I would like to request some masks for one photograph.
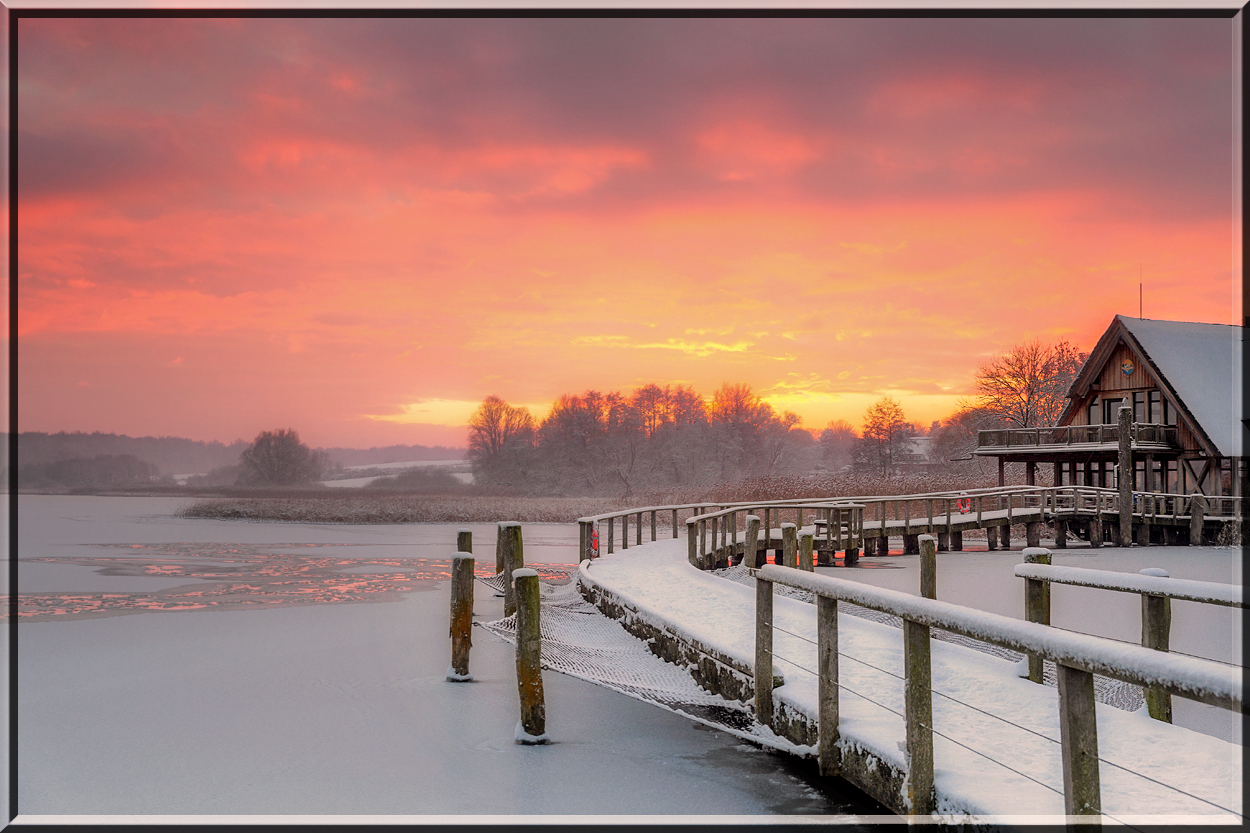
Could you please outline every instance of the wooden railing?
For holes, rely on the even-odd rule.
[[[1051,566],[1049,550],[1040,548],[1024,550],[1026,562],[1015,567],[1015,575],[1025,579],[1025,613],[1027,621],[1050,625],[1050,583],[1063,584],[1139,594],[1142,600],[1141,645],[1146,648],[1166,652],[1170,650],[1171,599],[1242,608],[1246,607],[1242,588],[1234,585],[1170,578],[1165,570],[1147,567],[1139,575],[1077,567]],[[1143,689],[1148,712],[1152,718],[1171,723],[1172,719],[1171,695],[1156,687],[1148,686]],[[1029,679],[1042,683],[1041,659],[1031,656],[1029,660]]]
[[[1180,656],[1087,635],[1059,631],[1044,625],[773,564],[757,570],[755,666],[757,720],[772,725],[772,685],[758,685],[759,680],[773,680],[773,583],[805,590],[816,595],[818,695],[818,758],[822,774],[838,775],[841,761],[838,746],[839,694],[837,602],[842,601],[897,616],[903,620],[905,711],[908,797],[911,814],[929,814],[934,811],[932,690],[930,660],[930,629],[934,627],[987,643],[1051,660],[1057,664],[1065,813],[1069,815],[1100,815],[1101,807],[1093,677],[1094,673],[1227,709],[1240,710],[1244,701],[1241,671],[1207,660]]]
[[[1119,426],[1115,424],[1096,424],[1040,427],[1033,428],[987,429],[978,431],[978,448],[995,447],[1000,448],[1058,445],[1096,444],[1117,444],[1119,440]],[[1132,443],[1174,446],[1178,443],[1176,426],[1133,422],[1131,430]]]
[[[634,508],[579,518],[579,561],[644,543],[644,530],[648,531],[650,542],[659,539],[660,517],[674,539],[679,537],[679,530],[697,520],[698,539],[711,534],[717,554],[740,541],[738,515],[753,514],[760,518],[762,537],[767,540],[771,532],[789,521],[802,529],[805,515],[835,537],[834,543],[817,549],[857,549],[862,546],[863,523],[905,522],[908,534],[932,532],[938,523],[949,529],[953,521],[974,519],[981,527],[988,512],[1004,511],[1007,525],[1017,522],[1016,509],[1040,509],[1027,514],[1027,520],[1048,520],[1067,515],[1095,516],[1119,513],[1120,497],[1116,489],[1087,486],[1018,486],[893,496],[791,499],[770,501],[683,504]],[[1190,495],[1134,491],[1134,514],[1154,524],[1169,520],[1175,524],[1190,520],[1197,508],[1199,518],[1241,519],[1243,508],[1242,497]],[[852,527],[841,521],[832,527],[824,526],[825,516],[837,506],[858,505]],[[700,542],[697,558],[704,561],[711,551]],[[847,536],[860,541],[853,547],[841,540]]]
[[[736,554],[740,542],[738,516],[743,515],[743,536],[741,540],[745,563],[754,568],[758,552],[770,541],[774,522],[782,533],[784,558],[811,570],[812,553],[818,550],[858,550],[862,547],[863,529],[863,504],[825,501],[780,505],[740,504],[687,518],[688,559],[692,565],[705,569],[728,563],[731,555]],[[813,522],[813,532],[802,532],[804,511]],[[783,512],[795,518],[793,523],[782,522]]]

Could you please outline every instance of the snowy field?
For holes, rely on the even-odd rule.
[[[645,817],[718,816],[748,821],[770,814],[820,815],[871,811],[821,784],[812,767],[614,692],[552,672],[544,674],[551,747],[520,747],[512,741],[518,714],[512,647],[482,629],[474,629],[473,684],[447,684],[447,582],[442,580],[459,525],[352,526],[192,520],[171,517],[179,499],[21,495],[18,592],[45,596],[107,593],[119,600],[61,614],[53,607],[18,626],[18,809],[23,816],[162,815],[411,815],[421,822],[513,815]],[[524,527],[528,563],[572,564],[576,551],[577,526],[535,524]],[[477,583],[476,619],[499,619],[502,603]],[[476,524],[474,541],[493,571],[494,524]],[[163,609],[137,606],[135,600],[162,598]]]

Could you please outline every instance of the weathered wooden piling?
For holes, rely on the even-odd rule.
[[[805,531],[798,534],[798,568],[810,572],[814,572],[813,555],[814,536],[812,532]]]
[[[1068,524],[1066,520],[1060,519],[1055,519],[1054,524],[1054,540],[1055,548],[1066,548],[1067,544],[1067,532]]]
[[[783,566],[795,568],[797,565],[797,528],[795,524],[789,522],[781,524],[782,540],[783,545],[782,550],[782,562]]]
[[[1093,677],[1093,673],[1057,664],[1062,766],[1064,786],[1065,815],[1101,815],[1099,767]]]
[[[1203,542],[1203,533],[1205,513],[1208,507],[1205,497],[1199,493],[1193,493],[1190,498],[1190,512],[1189,545],[1194,546],[1201,546]]]
[[[1098,548],[1102,546],[1104,539],[1104,535],[1103,522],[1100,516],[1096,515],[1089,523],[1089,540],[1091,548]]]
[[[759,558],[759,539],[761,520],[759,516],[752,514],[746,517],[746,530],[744,548],[743,564],[750,568],[755,569],[761,566]]]
[[[757,721],[766,726],[772,726],[773,702],[773,658],[772,654],[773,642],[772,626],[773,612],[773,582],[761,579],[756,575],[756,605],[754,675],[755,693],[755,712]]]
[[[520,567],[511,572],[516,585],[517,620],[516,670],[521,712],[515,739],[517,743],[529,745],[549,743],[545,723],[545,704],[541,670],[540,591],[537,572],[531,568]]]
[[[942,552],[949,551],[950,547],[950,534],[947,532],[937,532],[937,551]]]
[[[1026,548],[1035,548],[1040,546],[1042,522],[1038,521],[1031,521],[1026,524]]]
[[[998,540],[999,548],[1003,550],[1009,550],[1011,545],[1010,542],[1010,534],[1011,530],[1010,521],[998,528]]]
[[[903,534],[903,554],[919,554],[919,549],[918,534]]]
[[[936,561],[936,539],[930,535],[921,535],[918,539],[920,554],[920,595],[926,598],[936,599],[937,568]]]
[[[499,524],[500,532],[500,550],[502,554],[504,583],[504,616],[511,616],[517,609],[516,596],[514,586],[514,572],[524,566],[521,523],[517,522],[505,522]]]
[[[1165,652],[1170,651],[1170,597],[1148,594],[1142,594],[1142,635],[1141,644],[1145,647]],[[1143,691],[1149,715],[1156,720],[1172,723],[1172,699],[1170,694],[1157,688],[1145,687]],[[1140,571],[1141,574],[1159,577],[1169,577],[1168,571],[1158,568],[1147,568]]]
[[[905,743],[908,762],[908,802],[911,815],[928,815],[933,813],[933,753],[930,645],[930,630],[929,626],[903,619],[905,683]]]
[[[457,552],[472,554],[472,531],[469,529],[462,528],[457,530]]]
[[[1025,612],[1027,621],[1050,626],[1050,582],[1039,579],[1025,578]],[[1029,563],[1051,564],[1051,552],[1044,548],[1026,548],[1023,552],[1024,562]],[[1027,656],[1028,668],[1028,679],[1039,684],[1043,682],[1043,662],[1040,656],[1031,654]]]
[[[473,680],[469,670],[473,605],[474,559],[470,552],[462,551],[453,556],[452,565],[450,611],[450,636],[452,643],[452,657],[445,679],[454,682],[464,682]]]
[[[963,531],[952,531],[950,534],[950,547],[951,551],[963,551]]]
[[[888,536],[883,530],[881,535],[876,538],[876,552],[878,556],[887,556],[889,553],[889,543]]]
[[[1132,524],[1134,468],[1131,443],[1132,439],[1132,407],[1123,405],[1118,412],[1118,468],[1117,483],[1119,495],[1119,534],[1117,540],[1118,546],[1129,547],[1132,543]]]
[[[998,527],[994,526],[990,526],[985,529],[987,541],[987,550],[992,551],[996,551],[998,548]]]
[[[817,640],[818,700],[818,763],[821,776],[835,776],[841,773],[841,755],[837,743],[839,736],[839,690],[837,600],[819,595],[816,597],[818,628]]]

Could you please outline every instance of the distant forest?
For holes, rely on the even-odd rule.
[[[175,437],[133,437],[108,433],[23,432],[18,435],[18,488],[104,488],[167,481],[174,475],[207,473],[238,466],[240,455],[251,443],[240,439],[227,445],[217,441],[207,442]],[[465,449],[439,446],[394,445],[361,449],[334,447],[321,449],[332,466],[345,467],[396,462],[464,459]],[[10,434],[2,433],[2,453],[7,454]],[[3,465],[4,483],[9,479],[9,465]]]

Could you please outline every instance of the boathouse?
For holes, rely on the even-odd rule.
[[[1025,463],[1027,484],[1035,485],[1037,464],[1053,466],[1053,484],[1115,487],[1118,483],[1118,412],[1123,405],[1132,407],[1131,442],[1132,490],[1183,494],[1198,492],[1208,496],[1241,496],[1246,490],[1245,435],[1247,428],[1242,416],[1243,326],[1141,319],[1117,315],[1092,351],[1067,393],[1068,401],[1055,426],[980,431],[975,455],[998,458],[1000,485],[1004,485],[1004,466],[1008,463]]]

